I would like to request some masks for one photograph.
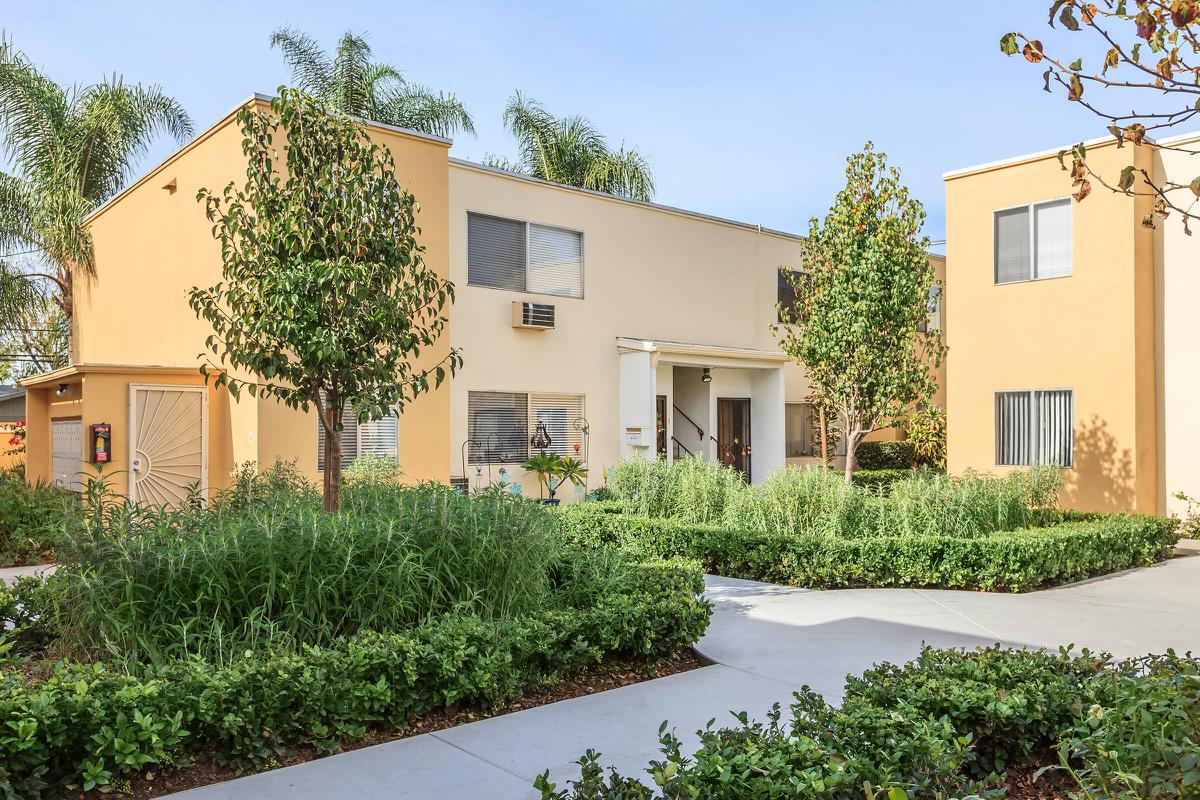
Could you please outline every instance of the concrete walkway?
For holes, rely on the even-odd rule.
[[[689,734],[715,716],[719,725],[730,722],[729,711],[745,710],[760,718],[774,701],[786,704],[793,690],[805,682],[831,699],[840,699],[844,675],[860,672],[879,660],[906,661],[917,654],[923,641],[936,646],[1014,645],[1056,647],[1064,643],[1129,656],[1168,649],[1200,651],[1200,557],[1188,557],[1145,569],[1024,596],[921,590],[808,591],[716,577],[708,579],[708,594],[717,607],[712,625],[697,649],[717,663],[702,669],[364,749],[175,795],[190,800],[250,800],[254,798],[394,800],[401,798],[535,798],[531,780],[546,767],[559,782],[578,773],[573,763],[589,747],[603,752],[603,761],[639,778],[648,761],[657,757],[657,727],[666,719],[681,734]]]

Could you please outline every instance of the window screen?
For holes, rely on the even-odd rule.
[[[786,403],[785,408],[785,446],[786,457],[792,458],[799,457],[808,457],[814,455],[813,430],[813,410],[811,404],[805,403]]]
[[[1070,275],[1072,270],[1072,250],[1071,207],[1069,199],[1050,203],[1040,204],[1034,207],[1036,253],[1035,260],[1036,278],[1060,277]]]
[[[359,423],[351,406],[346,406],[342,416],[341,449],[341,464],[343,469],[349,467],[360,455],[370,454],[388,457],[398,461],[398,418],[394,413],[378,420],[372,420]],[[317,452],[318,470],[325,470],[325,443],[324,430],[318,417],[316,424],[317,432]]]
[[[575,422],[583,417],[583,397],[578,395],[530,394],[529,399],[533,425],[536,429],[537,422],[544,424],[552,444],[546,449],[562,456],[571,456],[578,459],[582,458],[582,432],[576,428]]]
[[[1069,390],[1035,390],[996,393],[996,461],[998,465],[1017,466],[1048,465],[1066,467],[1073,466],[1073,392]]]
[[[997,284],[1027,280],[1031,277],[1030,213],[1028,207],[995,212],[995,280]]]
[[[473,443],[470,447],[470,458],[473,463],[506,463],[523,462],[528,456],[528,395],[523,393],[473,391],[468,393],[468,437]]]
[[[795,321],[797,300],[796,290],[789,277],[782,268],[777,275],[777,322]]]
[[[468,284],[518,291],[526,291],[526,223],[468,212]]]
[[[934,285],[929,288],[928,292],[927,301],[928,315],[926,321],[922,323],[918,329],[920,333],[927,333],[941,330],[941,312],[942,308],[941,297],[941,287]]]
[[[583,297],[582,235],[578,232],[532,224],[529,227],[529,257],[527,287],[529,292],[571,297]]]

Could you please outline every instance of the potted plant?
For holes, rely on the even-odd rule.
[[[561,474],[563,458],[556,453],[548,452],[543,450],[529,458],[522,466],[526,470],[537,475],[539,487],[539,498],[543,486],[547,488],[550,498],[541,501],[547,505],[558,505],[560,501],[555,498],[555,492],[561,481]]]

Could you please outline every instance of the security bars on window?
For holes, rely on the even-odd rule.
[[[1067,276],[1072,274],[1072,212],[1070,199],[1062,199],[1001,210],[994,213],[994,279],[996,284],[1001,284]]]
[[[468,284],[515,291],[579,298],[583,297],[583,267],[582,234],[575,231],[469,212],[468,217]]]
[[[1073,467],[1073,391],[1069,389],[1010,391],[995,393],[996,447],[996,464],[1003,466],[1022,466],[1045,465],[1065,467]]]

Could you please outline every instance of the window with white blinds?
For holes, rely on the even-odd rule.
[[[1063,199],[994,212],[994,277],[997,284],[1067,276],[1072,274],[1072,211],[1070,199]]]
[[[934,285],[929,288],[927,298],[928,315],[925,322],[922,323],[918,329],[920,333],[927,333],[941,330],[942,300],[941,286]]]
[[[1073,467],[1073,391],[1068,389],[997,392],[995,396],[996,430],[996,464],[1004,466],[1022,466],[1045,465],[1065,467]]]
[[[582,457],[583,435],[576,425],[576,421],[584,418],[583,395],[472,391],[468,395],[468,433],[471,462],[476,463],[521,463],[535,451],[529,443],[540,423],[544,426],[551,443],[545,450],[564,456]]]
[[[468,284],[517,291],[577,298],[583,296],[583,245],[581,232],[468,212]]]
[[[359,422],[352,408],[347,407],[342,414],[341,451],[341,465],[343,469],[349,467],[360,455],[371,454],[387,457],[398,461],[398,417],[394,413],[378,420]],[[318,418],[317,429],[318,470],[325,470],[325,443],[324,430]]]

